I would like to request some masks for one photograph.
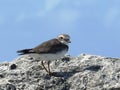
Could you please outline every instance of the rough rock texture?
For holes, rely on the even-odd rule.
[[[41,65],[41,61],[33,58],[28,55],[21,56],[11,62],[5,63],[1,63],[0,66],[0,90],[120,90],[120,59],[118,58],[113,58],[97,56],[93,55],[82,54],[77,57],[73,58],[74,57],[67,56],[60,60],[58,60],[51,62],[51,69],[54,73],[53,72],[53,76],[49,76],[45,71]]]

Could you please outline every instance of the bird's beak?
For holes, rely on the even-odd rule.
[[[72,42],[68,39],[64,39],[65,42],[70,43]]]
[[[69,43],[71,43],[70,39],[68,42]]]

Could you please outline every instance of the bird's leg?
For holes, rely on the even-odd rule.
[[[41,63],[46,72],[48,72],[49,74],[49,72],[44,65],[43,61],[41,61]]]
[[[48,70],[49,76],[51,74],[50,67],[50,61],[48,61]]]

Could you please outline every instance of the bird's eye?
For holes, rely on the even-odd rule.
[[[64,37],[60,37],[61,41],[63,38]]]

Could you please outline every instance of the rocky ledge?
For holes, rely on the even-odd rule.
[[[52,71],[54,72],[53,76],[49,76],[45,71],[41,65],[41,60],[38,60],[31,57],[28,56],[30,55],[24,55],[19,57],[11,62],[3,63],[0,64],[0,90],[120,90],[120,58],[114,58],[97,56],[95,55],[82,54],[77,57],[74,58],[70,56],[67,56],[60,60],[56,60],[51,62],[50,66]]]

